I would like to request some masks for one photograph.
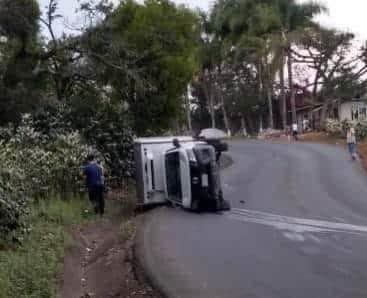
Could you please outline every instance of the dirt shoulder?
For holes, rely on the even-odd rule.
[[[309,142],[314,142],[326,144],[332,144],[346,147],[346,143],[345,139],[343,139],[330,135],[329,135],[324,132],[315,132],[313,133],[309,133],[302,136],[302,141]],[[364,142],[359,142],[357,145],[358,150],[358,154],[365,169],[367,170],[367,141],[362,141]]]
[[[327,144],[338,145],[344,146],[346,145],[346,141],[343,139],[338,137],[332,136],[334,135],[329,135],[324,132],[310,132],[312,133],[308,133],[304,134],[300,137],[301,141],[312,142]]]
[[[312,133],[307,133],[299,136],[299,142],[311,142],[323,144],[333,145],[345,147],[345,150],[347,150],[346,145],[346,140],[342,138],[331,135],[324,132],[310,132]],[[362,164],[367,172],[367,141],[358,142],[357,146],[358,154],[361,160]],[[287,136],[282,135],[275,138],[271,138],[267,140],[273,141],[280,142],[293,142],[292,138],[288,138]]]
[[[72,240],[72,244],[66,248],[64,262],[63,284],[60,297],[65,298],[81,298],[94,297],[98,298],[117,297],[125,298],[132,297],[141,298],[146,297],[157,298],[161,296],[151,288],[146,282],[135,266],[135,261],[133,255],[133,243],[137,218],[132,218],[125,220],[117,214],[113,216],[109,214],[106,217],[71,231]],[[108,208],[116,209],[116,203]]]

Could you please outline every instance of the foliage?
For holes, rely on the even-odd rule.
[[[84,103],[80,100],[67,105],[59,105],[52,107],[48,107],[44,110],[40,111],[36,114],[34,123],[36,130],[48,136],[48,139],[54,142],[59,141],[59,135],[73,135],[77,130],[84,140],[96,148],[104,156],[101,156],[110,171],[109,175],[111,179],[120,181],[124,178],[134,176],[133,149],[133,140],[134,134],[128,114],[127,107],[123,104],[105,102],[93,103],[94,98],[90,101],[87,99]]]
[[[306,63],[315,73],[311,82],[308,81],[309,87],[312,87],[312,97],[322,102],[327,102],[336,98],[344,99],[348,99],[363,95],[366,90],[366,83],[361,78],[365,72],[365,67],[360,65],[362,63],[356,63],[357,60],[351,52],[353,52],[353,46],[354,34],[341,32],[331,29],[319,28],[315,28],[306,32],[302,38],[302,48],[305,50],[303,54],[294,53],[298,63]],[[355,54],[360,56],[360,53]]]
[[[261,117],[264,113],[269,115],[269,126],[273,127],[274,119],[273,114],[276,110],[273,106],[277,91],[276,78],[280,79],[281,98],[280,103],[282,112],[283,124],[286,125],[285,90],[284,69],[286,61],[288,65],[288,88],[290,93],[293,119],[295,115],[295,92],[293,86],[293,67],[292,46],[298,42],[299,36],[312,27],[316,26],[313,21],[313,17],[323,11],[324,7],[316,3],[309,1],[302,3],[292,0],[263,0],[259,1],[249,0],[217,0],[210,15],[218,37],[232,44],[232,51],[236,53],[237,59],[244,64],[250,65],[256,75],[258,104],[262,105],[267,98],[267,110],[259,112]]]
[[[126,85],[126,81],[113,75],[109,77],[108,81],[119,96],[129,87],[133,88],[126,99],[129,104],[129,110],[133,116],[134,128],[139,135],[145,134],[149,130],[160,132],[170,126],[172,120],[179,115],[182,108],[182,97],[196,70],[196,55],[200,32],[197,17],[193,12],[183,7],[178,7],[170,1],[149,0],[142,5],[130,0],[121,2],[110,18],[112,35],[117,42],[125,42],[129,51],[137,54],[135,59],[136,63],[141,70],[143,81],[147,82],[147,88],[142,89],[137,86]]]
[[[9,140],[0,142],[0,161],[2,165],[0,172],[0,238],[10,237],[14,236],[13,232],[23,224],[22,219],[27,210],[27,207],[32,198],[45,198],[54,193],[62,195],[64,197],[80,191],[80,165],[85,159],[88,154],[95,150],[91,147],[83,143],[79,134],[75,132],[63,135],[58,135],[52,140],[46,135],[36,131],[34,127],[33,118],[29,115],[25,115],[20,126],[16,130],[14,134]]]
[[[326,132],[334,136],[342,136],[343,132],[343,126],[341,122],[337,120],[333,119],[326,119],[325,126],[325,128]]]
[[[358,141],[363,141],[367,139],[367,121],[350,121],[346,120],[340,121],[332,119],[327,119],[326,122],[325,128],[326,132],[332,134],[332,135],[344,138],[346,135],[348,126],[349,127],[354,127],[356,132],[356,137]]]
[[[41,58],[43,52],[38,35],[39,31],[38,21],[40,14],[38,2],[34,0],[0,0],[0,36],[2,39],[0,46],[0,125],[11,121],[15,122],[19,120],[22,113],[34,111],[41,99],[41,94],[47,83],[47,78],[42,70],[43,62]]]
[[[98,110],[96,114],[81,128],[83,135],[102,153],[107,165],[110,170],[110,178],[121,182],[124,177],[134,177],[133,140],[134,134],[129,121],[126,116],[126,109],[122,106],[106,104]]]
[[[1,33],[11,38],[14,37],[19,38],[22,42],[26,42],[34,37],[38,32],[39,27],[38,23],[38,19],[40,15],[40,11],[38,3],[36,0],[0,0],[0,23]]]

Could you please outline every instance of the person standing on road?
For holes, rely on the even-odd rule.
[[[83,169],[83,176],[85,179],[89,195],[89,199],[93,205],[95,213],[98,214],[103,215],[105,206],[104,196],[103,173],[102,167],[97,163],[93,155],[89,155],[87,158],[88,165]]]
[[[355,129],[351,126],[350,125],[347,129],[347,143],[349,152],[353,161],[354,160],[356,159],[356,146],[357,146]]]
[[[298,140],[298,125],[297,123],[293,123],[292,126],[292,133],[293,137],[297,142]]]

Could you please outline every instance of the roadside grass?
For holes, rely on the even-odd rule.
[[[0,250],[0,298],[45,298],[56,297],[57,292],[63,267],[64,250],[65,246],[72,241],[70,236],[68,236],[68,231],[71,227],[80,225],[94,218],[91,212],[85,212],[89,207],[87,199],[76,198],[67,201],[58,199],[54,199],[40,202],[32,206],[27,218],[31,225],[31,230],[24,238],[21,246],[6,250]]]

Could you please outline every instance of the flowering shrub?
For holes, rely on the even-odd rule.
[[[345,120],[344,121],[340,121],[332,119],[327,119],[326,122],[326,132],[335,136],[341,137],[343,138],[346,136],[347,128],[351,126],[355,128],[357,140],[361,141],[367,139],[367,121],[359,121],[357,122]]]
[[[327,133],[336,136],[341,136],[343,132],[343,129],[342,124],[340,121],[333,119],[327,119],[326,121],[325,128]]]
[[[109,177],[115,181],[121,181],[125,178],[134,177],[133,146],[133,142],[134,134],[125,104],[112,104],[105,102],[99,105],[94,112],[83,113],[79,108],[73,108],[61,105],[56,107],[48,107],[46,110],[37,112],[34,123],[37,130],[48,136],[52,140],[59,134],[66,135],[73,131],[77,130],[87,142],[102,152],[105,161],[109,169]]]
[[[27,210],[27,206],[32,198],[41,199],[55,193],[65,196],[80,191],[81,183],[79,176],[80,170],[80,166],[85,160],[88,154],[97,152],[94,148],[85,144],[77,131],[65,134],[58,134],[52,138],[35,130],[33,120],[31,116],[25,114],[20,125],[11,137],[0,141],[0,162],[2,166],[0,168],[0,238],[8,237],[17,229],[22,226],[21,217]],[[4,129],[5,136],[7,134]]]
[[[11,127],[0,127],[0,162],[2,166],[0,170],[0,239],[11,236],[13,232],[23,225],[21,218],[26,211],[28,203],[33,199],[41,199],[58,195],[66,198],[80,191],[84,185],[79,176],[81,164],[85,161],[88,154],[93,153],[105,161],[106,169],[117,182],[121,182],[123,177],[130,177],[134,175],[133,151],[133,133],[129,124],[125,119],[123,111],[107,106],[87,121],[76,131],[72,124],[67,122],[67,112],[59,108],[52,112],[39,113],[35,118],[29,115],[24,115],[20,124],[17,128]]]
[[[122,178],[133,177],[135,172],[133,140],[134,134],[130,124],[126,117],[126,112],[120,107],[105,105],[94,117],[81,131],[87,140],[92,144],[101,152],[103,152],[106,163],[110,169],[110,178],[118,181],[122,181]]]
[[[0,170],[0,238],[2,238],[9,235],[11,231],[18,229],[21,225],[20,220],[21,213],[26,211],[25,207],[28,201],[26,190],[25,170],[15,165],[17,161],[17,152],[11,145],[0,142],[0,161],[1,165]]]
[[[354,127],[355,127],[356,131],[356,135],[358,140],[366,140],[367,138],[367,121],[359,121],[361,122],[357,122]]]

